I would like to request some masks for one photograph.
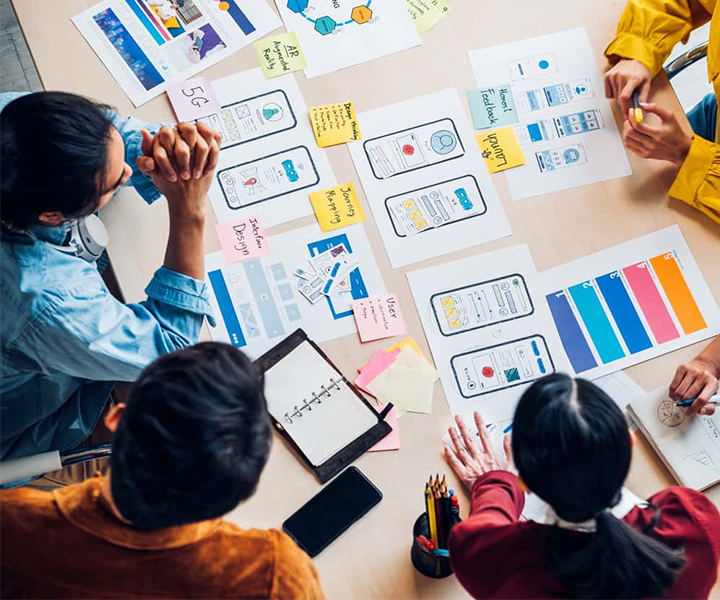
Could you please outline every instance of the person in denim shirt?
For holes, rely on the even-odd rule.
[[[58,92],[28,94],[0,94],[1,209],[2,231],[0,250],[0,345],[2,356],[0,371],[0,460],[72,448],[88,437],[97,423],[116,381],[133,381],[157,356],[197,343],[204,317],[211,318],[203,265],[203,231],[207,192],[217,160],[220,136],[205,126],[181,124],[174,128],[151,126],[152,134],[136,119],[123,120],[107,107],[75,95]],[[124,185],[132,185],[149,204],[165,194],[168,205],[170,230],[165,260],[146,288],[147,300],[134,304],[123,304],[110,294],[95,264],[61,250],[73,221],[98,211]]]

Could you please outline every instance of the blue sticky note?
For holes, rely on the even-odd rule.
[[[508,83],[481,89],[468,91],[467,96],[475,129],[496,128],[518,123],[518,117],[511,87]]]

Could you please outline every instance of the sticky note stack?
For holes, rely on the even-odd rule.
[[[384,404],[392,402],[399,411],[417,412],[427,414],[431,413],[434,384],[438,377],[437,371],[428,362],[412,338],[407,339],[385,350],[380,350],[373,354],[367,364],[360,368],[360,374],[355,383],[359,388],[373,396]]]

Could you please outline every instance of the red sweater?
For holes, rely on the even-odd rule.
[[[471,516],[454,527],[449,540],[451,563],[458,580],[474,598],[562,598],[568,595],[553,578],[545,557],[543,537],[548,526],[519,520],[526,498],[515,475],[505,471],[494,471],[479,477],[472,490]],[[720,515],[716,507],[702,494],[686,488],[672,487],[655,494],[647,501],[659,507],[661,515],[653,531],[656,538],[672,547],[683,546],[687,564],[673,586],[666,590],[664,598],[707,598],[717,578],[720,553]],[[651,522],[654,512],[652,508],[636,507],[622,520],[640,531]]]

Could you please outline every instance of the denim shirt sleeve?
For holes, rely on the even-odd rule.
[[[124,140],[125,146],[125,162],[133,168],[133,174],[128,183],[133,186],[136,190],[147,203],[151,204],[162,195],[149,177],[145,175],[137,168],[136,161],[142,154],[141,146],[142,142],[142,128],[147,129],[153,136],[160,128],[163,123],[145,123],[134,117],[123,119],[117,113],[110,113],[114,125]]]
[[[123,304],[111,295],[92,265],[87,265],[92,271],[85,270],[74,285],[63,294],[49,300],[44,308],[31,322],[17,341],[26,353],[35,354],[35,358],[44,370],[99,381],[134,381],[145,367],[159,356],[197,343],[204,316],[214,323],[205,282],[193,279],[164,267],[157,270],[146,291],[149,298],[136,304]],[[48,340],[52,340],[52,347],[48,347]]]

